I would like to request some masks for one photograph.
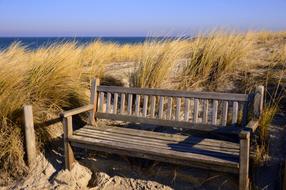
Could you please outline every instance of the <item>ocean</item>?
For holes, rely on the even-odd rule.
[[[49,45],[53,43],[60,42],[67,42],[76,41],[79,45],[86,44],[93,41],[100,40],[104,42],[111,42],[119,44],[131,44],[142,43],[147,40],[157,40],[166,39],[166,37],[0,37],[0,50],[6,49],[8,47],[13,43],[15,42],[19,42],[28,49],[36,49],[40,47]],[[172,39],[170,38],[168,37],[168,39]]]

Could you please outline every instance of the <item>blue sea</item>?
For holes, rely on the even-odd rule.
[[[24,46],[29,49],[36,49],[40,47],[49,45],[53,43],[60,42],[70,42],[75,41],[80,45],[86,44],[93,41],[100,40],[104,42],[111,42],[119,44],[133,44],[142,43],[147,40],[160,40],[165,38],[167,37],[0,37],[0,50],[6,49],[8,47],[13,43],[15,42],[19,42]]]

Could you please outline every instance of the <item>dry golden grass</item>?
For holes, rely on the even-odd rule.
[[[286,33],[285,31],[277,32],[261,31],[259,32],[248,32],[248,37],[253,40],[256,40],[261,43],[262,42],[264,42],[276,40],[282,40],[286,39]]]
[[[139,87],[157,88],[161,86],[163,82],[168,76],[174,65],[178,59],[182,58],[186,51],[185,41],[179,39],[175,40],[165,40],[157,42],[148,42],[143,44],[135,61],[136,65],[135,66],[134,71],[131,75],[130,80],[132,86]]]
[[[186,64],[181,71],[177,73],[178,88],[185,89],[218,84],[224,80],[228,80],[227,76],[238,70],[248,71],[248,67],[243,60],[248,58],[254,48],[253,44],[257,39],[270,40],[280,38],[284,38],[284,34],[267,34],[261,33],[258,37],[253,34],[239,34],[219,32],[215,32],[206,36],[199,36],[194,39],[177,40],[149,41],[143,44],[129,45],[121,45],[96,41],[82,47],[73,42],[69,43],[55,44],[32,51],[15,43],[5,51],[0,52],[0,139],[6,139],[0,141],[0,173],[7,173],[12,177],[22,176],[25,172],[23,144],[23,137],[22,108],[24,104],[32,104],[36,125],[57,114],[63,109],[68,109],[84,104],[88,99],[88,90],[91,77],[104,77],[104,68],[106,64],[129,61],[137,63],[133,73],[130,78],[132,86],[143,87],[161,87],[170,76],[173,66],[182,58],[187,60]],[[280,84],[285,83],[285,74],[286,46],[273,52],[266,76],[263,72],[260,76],[262,82],[268,81],[265,86],[272,89],[272,100],[278,105],[278,97],[284,97],[286,92],[282,90]],[[37,140],[43,144],[49,139],[49,133],[43,129],[37,129]],[[268,126],[267,121],[271,120],[273,111],[265,111],[267,115],[263,117],[265,121],[261,121],[261,125]]]
[[[193,88],[202,85],[206,86],[206,85],[210,86],[224,79],[226,75],[239,68],[244,67],[246,70],[246,65],[240,65],[241,61],[247,57],[251,52],[253,48],[252,41],[247,39],[247,35],[245,34],[226,33],[219,31],[208,34],[207,36],[203,35],[198,36],[192,43],[190,48],[187,59],[187,63],[184,67],[182,72],[178,75],[180,83],[178,88],[182,89]]]
[[[265,104],[262,115],[259,121],[258,134],[258,142],[257,140],[258,145],[256,151],[256,160],[255,160],[258,164],[262,164],[268,154],[269,148],[269,127],[275,115],[280,110],[280,105],[286,96],[286,65],[286,45],[282,45],[281,47],[276,50],[272,52],[272,55],[270,59],[272,59],[271,63],[268,67],[267,73],[265,78],[266,94],[265,100]]]
[[[135,54],[131,54],[131,45],[120,46],[115,44],[107,44],[97,41],[84,46],[78,46],[75,42],[54,44],[31,51],[17,43],[12,45],[7,49],[0,52],[0,138],[5,140],[0,142],[0,173],[9,173],[13,177],[22,175],[25,171],[24,163],[23,138],[22,108],[24,104],[33,104],[34,118],[36,126],[52,116],[57,116],[62,109],[67,109],[83,105],[88,99],[87,91],[89,87],[90,79],[96,77],[102,77],[104,66],[109,63],[134,59]],[[40,148],[49,139],[49,132],[44,128],[36,128],[38,144]],[[135,47],[132,51],[135,52],[139,49]]]

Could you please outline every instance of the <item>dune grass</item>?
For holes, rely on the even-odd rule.
[[[137,87],[155,88],[162,87],[163,82],[167,79],[173,67],[178,59],[182,58],[186,51],[185,40],[175,39],[177,40],[164,40],[157,42],[147,42],[143,44],[135,61],[135,66],[134,71],[131,75],[130,80],[131,85]]]
[[[280,109],[280,105],[285,101],[286,93],[286,45],[283,45],[275,51],[273,51],[271,57],[272,61],[270,65],[269,64],[269,69],[266,75],[265,85],[267,90],[266,93],[265,105],[264,108],[263,113],[259,121],[259,127],[258,129],[259,135],[257,151],[257,158],[256,160],[259,164],[259,161],[264,160],[265,155],[267,155],[269,150],[269,126],[275,115]]]
[[[88,101],[90,80],[95,77],[104,77],[104,69],[107,64],[121,62],[136,62],[130,77],[131,85],[136,87],[167,88],[164,81],[168,81],[175,65],[181,64],[182,69],[175,73],[175,88],[184,89],[191,89],[203,86],[213,88],[224,81],[230,80],[226,78],[239,70],[248,71],[247,60],[255,48],[253,44],[259,39],[268,40],[279,38],[261,34],[260,38],[252,34],[242,34],[219,32],[215,32],[207,35],[201,35],[193,39],[184,39],[153,41],[148,41],[142,44],[128,45],[121,45],[96,41],[84,46],[79,45],[75,42],[55,44],[35,50],[29,50],[19,44],[14,44],[4,51],[0,51],[0,140],[0,178],[14,179],[25,174],[26,169],[24,160],[22,108],[25,103],[33,105],[35,122],[36,126],[50,118],[57,116],[61,110],[77,107],[84,104]],[[285,95],[281,83],[285,84],[285,69],[286,51],[286,46],[271,54],[268,72],[260,74],[262,83],[271,91],[273,103],[277,104]],[[44,128],[37,127],[38,144],[44,145],[49,138],[49,132]],[[271,107],[265,114],[261,123],[265,130],[262,135],[266,134],[269,122],[276,110]],[[273,34],[284,38],[283,34]],[[247,80],[253,87],[256,85]],[[179,63],[183,58],[184,64]]]
[[[23,132],[22,109],[24,104],[30,104],[33,106],[34,118],[39,148],[49,140],[51,135],[47,129],[38,127],[37,126],[48,119],[57,117],[62,110],[77,107],[86,103],[89,97],[88,91],[90,82],[94,77],[103,77],[104,73],[104,66],[108,63],[131,60],[135,61],[135,53],[140,47],[140,45],[135,46],[131,51],[132,46],[128,45],[118,46],[120,45],[109,43],[103,43],[99,41],[95,41],[85,46],[80,46],[75,42],[53,44],[31,51],[17,43],[13,44],[7,49],[0,52],[0,145],[0,182],[5,181],[10,177],[15,178],[24,175],[26,171],[24,159]]]
[[[25,169],[23,158],[24,154],[23,149],[23,137],[22,108],[24,104],[29,104],[33,105],[35,122],[36,124],[44,121],[52,115],[55,116],[64,108],[76,107],[83,104],[88,98],[85,92],[88,88],[89,82],[85,73],[95,76],[97,74],[90,68],[84,67],[80,61],[81,55],[81,49],[77,48],[72,42],[71,44],[64,44],[54,45],[31,52],[22,47],[17,44],[12,45],[10,48],[0,53],[0,121],[0,138],[5,140],[0,140],[0,169],[2,173],[6,172],[13,175],[12,177],[22,175]],[[45,143],[44,139],[48,139],[47,134],[42,132],[43,136],[38,138],[41,143]]]
[[[194,39],[191,45],[187,59],[187,63],[184,67],[182,73],[180,73],[178,77],[180,82],[178,88],[181,89],[195,88],[201,85],[206,86],[210,86],[215,85],[233,71],[239,68],[244,67],[245,70],[246,65],[241,65],[241,61],[246,58],[253,49],[252,41],[247,39],[247,35],[245,34],[228,33],[220,31],[213,32],[206,35],[201,35]]]

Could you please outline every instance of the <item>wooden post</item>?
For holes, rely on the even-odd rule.
[[[69,116],[63,119],[64,133],[64,143],[65,161],[65,168],[69,170],[71,170],[73,166],[74,160],[74,156],[72,148],[70,143],[68,139],[68,138],[72,136],[73,131],[72,126],[72,116]]]
[[[250,132],[246,131],[242,131],[239,136],[240,136],[240,154],[239,173],[239,189],[241,190],[245,190],[249,189],[249,162],[250,136]]]
[[[32,106],[30,105],[25,105],[24,108],[24,113],[25,131],[25,136],[26,148],[27,154],[28,166],[31,167],[36,158],[36,148],[35,133],[34,128],[33,117]]]
[[[98,104],[98,97],[97,86],[101,85],[100,84],[100,79],[98,78],[93,80],[92,79],[91,87],[90,104],[94,104],[94,109],[89,112],[89,121],[91,125],[95,125],[96,123],[95,124],[96,119],[95,116],[96,118],[95,114],[97,110]]]
[[[255,91],[254,104],[254,115],[257,119],[258,118],[261,116],[263,109],[264,93],[264,86],[258,86]]]

